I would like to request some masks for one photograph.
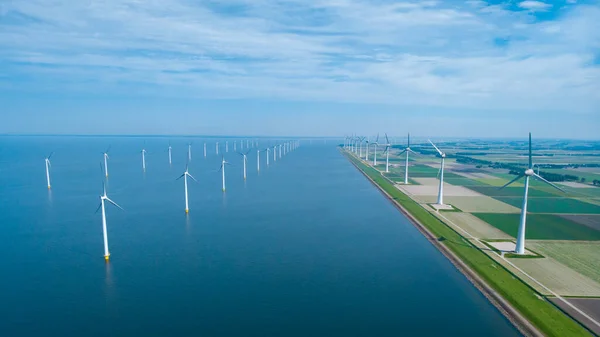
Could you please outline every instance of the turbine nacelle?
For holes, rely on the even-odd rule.
[[[523,173],[527,176],[535,176],[535,174],[534,170],[530,168],[531,169],[528,169]]]

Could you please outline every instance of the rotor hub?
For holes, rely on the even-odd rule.
[[[534,174],[534,173],[533,169],[528,169],[525,171],[525,175],[528,176],[533,176]]]

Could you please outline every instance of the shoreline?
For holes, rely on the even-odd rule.
[[[356,164],[354,161],[350,160],[351,164],[362,174],[407,218],[425,237],[431,244],[435,247],[482,293],[488,300],[495,307],[514,325],[519,332],[525,336],[545,336],[538,329],[483,279],[453,252],[447,247],[441,244],[437,237],[390,195]],[[345,157],[349,155],[342,150],[340,150]]]

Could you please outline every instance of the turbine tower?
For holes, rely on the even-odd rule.
[[[168,151],[169,165],[173,164],[172,163],[172,148],[170,143],[169,141]],[[108,174],[107,175],[108,177]]]
[[[146,171],[146,167],[145,154],[148,152],[144,149],[143,148],[141,152],[142,156],[142,167],[144,172]]]
[[[207,151],[206,142],[204,142],[203,151],[204,149],[203,153],[204,151],[203,155],[204,153],[204,158],[208,157],[207,156]]]
[[[414,154],[418,154],[411,149],[410,148],[410,134],[409,132],[407,142],[407,146],[399,155],[406,153],[405,167],[405,171],[404,184],[408,184],[408,170],[409,156],[409,152]]]
[[[260,151],[261,150],[257,149],[257,172],[260,172]]]
[[[378,134],[376,139],[375,142],[372,143],[374,147],[374,154],[373,167],[376,167],[377,163],[377,147],[379,144],[378,145],[379,134]]]
[[[269,166],[269,159],[270,153],[270,149],[268,146],[265,151],[266,151],[266,165]]]
[[[234,141],[233,148],[234,152],[237,152],[236,145],[237,141],[235,139]]]
[[[386,173],[389,173],[389,151],[392,145],[390,143],[387,134],[385,134],[386,140],[386,142],[384,152],[386,155]]]
[[[537,179],[559,190],[564,193],[566,193],[564,190],[535,173],[533,169],[532,154],[532,150],[531,133],[529,133],[529,146],[528,165],[526,170],[515,178],[500,188],[500,190],[510,185],[525,176],[524,190],[524,194],[517,237],[517,241],[515,249],[515,253],[520,255],[525,253],[525,241],[526,221],[528,197],[528,191],[530,179],[532,177]]]
[[[229,165],[230,164],[226,161],[225,160],[223,156],[222,158],[222,162],[221,166],[219,170],[220,171],[222,172],[222,191],[224,192],[226,191],[225,174],[225,165]]]
[[[190,143],[192,142],[188,143],[188,162],[191,162],[192,156],[192,152],[191,147],[192,143]]]
[[[49,156],[45,158],[46,177],[47,179],[47,188],[50,189],[51,189],[50,175],[49,170],[51,166],[50,159],[53,154],[53,151]]]
[[[247,173],[246,165],[247,167],[247,155],[250,151],[250,149],[249,149],[244,153],[237,152],[243,157],[243,177],[245,181],[247,177],[246,171]]]
[[[217,141],[215,145],[216,147],[216,153],[218,156],[219,152],[219,144]]]
[[[188,187],[187,178],[188,176],[192,179],[197,182],[197,181],[188,171],[188,166],[186,163],[186,168],[184,172],[181,176],[176,179],[177,180],[181,179],[183,176],[184,180],[184,184],[185,202],[185,213],[187,214],[189,213],[188,196]]]
[[[104,239],[104,255],[105,261],[109,262],[109,257],[110,255],[108,247],[107,230],[106,220],[105,201],[107,201],[122,210],[124,209],[109,198],[107,197],[105,184],[103,182],[103,195],[100,196],[100,204],[97,209],[96,214],[101,208],[102,212],[103,237]]]
[[[440,180],[439,187],[437,205],[444,205],[443,202],[443,189],[444,169],[444,165],[446,154],[440,150],[439,149],[431,140],[428,140],[431,144],[436,150],[439,154],[441,158],[441,166],[439,171],[438,174]]]
[[[225,144],[225,149],[226,151],[224,152],[228,153],[228,141],[226,141]]]
[[[110,149],[110,145],[104,153],[103,151],[104,165],[105,177],[108,178],[108,172],[107,161],[109,158],[108,153]]]

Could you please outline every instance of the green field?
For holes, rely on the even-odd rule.
[[[549,240],[600,240],[600,232],[556,215],[546,214],[527,214],[527,220],[526,239]],[[472,213],[476,216],[491,225],[516,238],[520,218],[520,214],[488,213]]]
[[[535,213],[558,213],[581,214],[600,214],[600,206],[570,198],[556,198],[532,197],[528,199],[528,212]],[[493,197],[496,199],[519,208],[522,208],[523,197]]]
[[[570,268],[590,278],[595,281],[600,283],[600,243],[590,242],[575,242],[553,241],[535,241],[530,244],[532,248],[544,255],[552,257]]]
[[[588,331],[549,302],[545,300],[540,300],[539,295],[528,286],[483,252],[475,247],[468,241],[416,202],[396,188],[391,182],[374,169],[365,165],[353,156],[348,154],[347,157],[396,201],[400,204],[431,232],[436,236],[445,238],[443,244],[452,251],[477,273],[493,288],[519,311],[546,336],[592,336]]]
[[[473,190],[482,194],[493,197],[521,197],[521,200],[524,193],[524,187],[514,187],[510,186],[503,189],[493,186],[469,186],[469,189]],[[554,195],[534,188],[530,188],[528,192],[530,197],[553,197]]]
[[[445,174],[444,180],[445,182],[453,185],[469,187],[472,186],[490,186],[482,182],[477,180],[471,179],[464,177],[457,177],[459,178],[451,177],[446,177],[446,175]]]

